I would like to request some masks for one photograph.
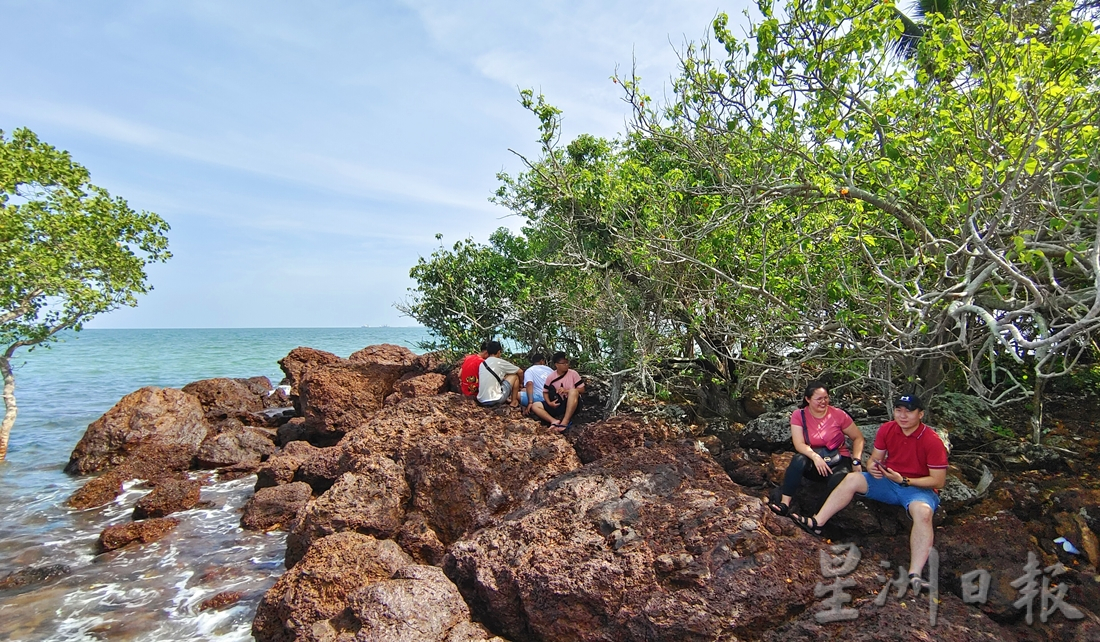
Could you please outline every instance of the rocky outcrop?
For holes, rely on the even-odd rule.
[[[256,489],[284,484],[292,482],[297,471],[302,464],[322,450],[304,441],[295,441],[289,443],[279,452],[267,460],[257,471]]]
[[[410,495],[402,467],[386,457],[378,456],[370,464],[359,467],[357,473],[344,473],[335,484],[307,506],[295,522],[287,539],[286,564],[289,569],[300,560],[313,541],[338,532],[351,531],[372,535],[381,539],[391,538],[401,526],[404,516],[404,506]]]
[[[133,511],[133,520],[162,517],[172,513],[190,509],[197,505],[200,499],[201,489],[201,483],[196,480],[169,480],[162,481],[155,486],[153,491],[138,500]]]
[[[372,584],[357,591],[349,597],[349,606],[361,626],[355,640],[365,642],[392,642],[402,640],[442,641],[447,639],[449,632],[461,623],[469,622],[470,612],[455,586],[450,582],[439,568],[430,566],[410,565],[396,572],[392,578]]]
[[[124,482],[130,479],[129,474],[121,470],[110,470],[88,481],[68,499],[67,504],[72,508],[80,510],[101,506],[112,501],[122,493]]]
[[[72,571],[69,566],[62,564],[50,565],[24,568],[7,574],[0,582],[0,590],[16,589],[48,582],[70,575]]]
[[[243,425],[239,419],[232,418],[223,420],[212,428],[195,455],[195,463],[198,468],[215,468],[232,467],[238,469],[257,469],[261,463],[276,451],[276,447],[270,435],[262,429]]]
[[[139,447],[159,447],[171,452],[170,458],[178,457],[189,461],[206,437],[207,429],[202,406],[195,397],[176,389],[147,387],[127,395],[101,417],[90,425],[73,452],[65,471],[71,474],[87,474],[125,463]]]
[[[447,387],[446,375],[435,373],[422,374],[411,376],[415,373],[408,373],[394,385],[394,392],[385,398],[384,405],[391,405],[402,399],[427,396],[433,396],[445,392]]]
[[[523,639],[616,640],[686,639],[697,640],[744,637],[788,620],[812,603],[817,562],[804,554],[814,544],[799,533],[779,537],[769,529],[770,514],[758,499],[744,495],[709,457],[688,444],[638,449],[611,455],[552,481],[521,510],[499,523],[453,544],[443,566],[480,619],[505,636]]]
[[[340,633],[353,637],[359,625],[348,609],[351,595],[362,588],[387,579],[413,562],[392,540],[377,540],[370,536],[352,532],[343,532],[318,540],[295,567],[287,571],[264,596],[258,608],[253,624],[253,634],[259,642],[278,642],[294,640],[335,640]]]
[[[177,518],[159,518],[122,524],[108,527],[101,534],[97,543],[97,550],[101,553],[115,550],[136,542],[147,544],[161,539],[178,526],[180,522]]]
[[[590,463],[610,454],[643,446],[689,437],[683,428],[660,420],[635,414],[625,414],[581,426],[567,433],[582,463]]]
[[[182,391],[197,397],[208,420],[214,423],[228,418],[246,419],[255,413],[259,413],[269,406],[265,403],[272,389],[270,382],[265,376],[249,379],[216,378],[197,381],[183,387]]]
[[[220,610],[233,605],[240,601],[246,595],[240,591],[224,591],[213,596],[205,600],[199,604],[198,611],[215,610]]]
[[[288,528],[305,508],[313,494],[309,485],[302,482],[295,482],[277,486],[259,488],[244,506],[241,522],[241,527],[249,530],[266,531]]]
[[[739,445],[744,448],[758,449],[767,452],[773,452],[790,449],[791,441],[790,420],[793,407],[775,412],[764,413],[746,424],[739,437]]]
[[[278,362],[285,375],[285,383],[290,386],[290,395],[293,400],[299,396],[299,387],[304,373],[319,366],[339,364],[346,361],[335,354],[307,347],[299,347],[292,350],[282,359]]]

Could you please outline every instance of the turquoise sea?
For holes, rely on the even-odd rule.
[[[67,336],[49,348],[18,352],[15,359],[18,418],[11,435],[8,457],[0,466],[0,580],[11,571],[31,566],[66,564],[73,574],[42,586],[0,591],[0,640],[250,640],[250,621],[261,594],[282,573],[283,534],[245,533],[236,525],[255,478],[204,486],[203,500],[214,502],[211,508],[186,512],[183,524],[166,539],[150,546],[95,556],[92,547],[104,526],[128,521],[133,504],[146,490],[131,487],[111,506],[83,511],[67,510],[63,501],[85,481],[61,472],[85,428],[129,392],[147,385],[178,387],[202,378],[266,376],[276,385],[283,376],[276,362],[296,346],[309,346],[345,356],[370,344],[385,343],[404,345],[420,353],[416,343],[430,339],[425,328],[272,329],[87,330]],[[199,602],[228,589],[243,592],[246,597],[234,607],[223,611],[198,611]]]

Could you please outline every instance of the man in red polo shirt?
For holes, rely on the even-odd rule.
[[[874,449],[866,472],[850,472],[828,497],[819,511],[811,517],[790,514],[796,524],[811,534],[820,535],[822,526],[834,515],[850,503],[856,493],[883,503],[904,506],[913,523],[910,535],[910,582],[916,590],[922,585],[921,574],[933,544],[932,517],[939,504],[938,492],[946,483],[947,451],[939,436],[922,422],[924,411],[923,403],[917,395],[903,395],[896,400],[894,412],[895,419],[881,425],[874,440]]]

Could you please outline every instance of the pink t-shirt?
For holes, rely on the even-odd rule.
[[[556,371],[552,374],[547,376],[546,381],[548,386],[552,382],[554,387],[560,392],[575,388],[582,383],[582,378],[575,370],[569,369],[566,374],[559,379],[559,375]]]
[[[853,422],[848,414],[837,408],[828,406],[825,416],[821,419],[814,417],[809,408],[797,409],[792,413],[790,424],[801,428],[803,411],[808,424],[807,429],[809,437],[809,446],[814,447],[838,448],[841,455],[850,457],[851,453],[847,446],[843,429]]]

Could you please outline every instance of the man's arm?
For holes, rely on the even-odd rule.
[[[942,489],[946,482],[946,469],[929,469],[930,474],[924,477],[906,478],[899,473],[890,469],[885,469],[885,476],[892,481],[901,484],[907,479],[909,486],[934,489]]]

